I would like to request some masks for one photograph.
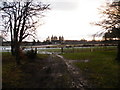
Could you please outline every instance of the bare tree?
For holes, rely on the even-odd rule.
[[[43,16],[44,11],[49,9],[49,4],[44,4],[41,2],[33,2],[33,0],[28,0],[25,2],[2,2],[2,6],[0,8],[1,12],[0,13],[1,13],[4,24],[3,23],[4,30],[2,31],[6,32],[10,32],[11,38],[11,49],[12,55],[15,55],[16,57],[16,63],[19,64],[20,64],[20,46],[22,42],[25,38],[29,36],[33,36],[35,35],[36,25],[39,22],[40,18],[44,16],[44,14]]]
[[[104,17],[102,20],[103,21],[100,21],[94,24],[100,26],[103,28],[104,28],[105,31],[104,31],[102,31],[102,33],[100,33],[98,34],[102,34],[104,33],[103,32],[105,33],[106,30],[107,31],[112,30],[117,30],[116,32],[118,33],[114,34],[118,36],[115,36],[119,39],[118,42],[118,49],[117,58],[116,59],[120,61],[120,31],[117,31],[120,30],[120,0],[116,0],[116,1],[111,2],[113,3],[108,3],[105,5],[107,6],[101,9],[100,10]],[[112,31],[114,32],[116,31]]]

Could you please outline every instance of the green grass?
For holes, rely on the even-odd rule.
[[[83,62],[75,63],[74,63],[77,67],[81,69],[84,75],[89,82],[89,84],[93,85],[93,87],[102,88],[112,88],[119,87],[119,79],[118,77],[120,72],[119,69],[119,63],[118,63],[114,60],[116,56],[116,47],[95,47],[94,49],[93,47],[92,53],[90,48],[83,48],[75,49],[74,47],[74,54],[73,52],[73,48],[65,49],[64,48],[64,52],[66,53],[62,54],[66,59],[71,60],[84,60],[88,59],[90,61],[86,63]],[[30,78],[32,77],[32,74],[26,72],[32,71],[36,71],[38,69],[42,68],[43,64],[44,63],[32,62],[28,62],[27,58],[22,59],[23,65],[19,67],[15,67],[15,59],[12,55],[11,57],[11,53],[7,52],[3,52],[5,53],[2,53],[2,75],[3,87],[24,87],[28,85],[28,82],[30,82]],[[49,55],[42,54],[38,54],[37,57],[38,59],[43,60],[49,57],[47,56]],[[51,50],[50,48],[51,53],[52,52],[54,51],[59,52],[59,50],[55,49]]]
[[[18,88],[27,87],[29,88],[32,83],[28,84],[30,81],[31,83],[31,80],[33,77],[34,72],[37,72],[37,69],[41,69],[44,64],[43,63],[33,62],[29,62],[29,59],[24,57],[22,61],[22,65],[16,67],[15,59],[10,53],[4,52],[6,53],[2,53],[2,87],[5,88]],[[38,54],[37,57],[37,59],[42,60],[48,58],[48,55],[46,55]],[[30,72],[32,73],[29,73]]]
[[[119,79],[118,77],[120,72],[119,69],[119,63],[115,61],[116,54],[117,52],[116,53],[116,48],[110,47],[112,48],[105,48],[97,50],[94,49],[93,52],[89,52],[91,51],[85,49],[85,52],[84,50],[79,52],[71,53],[67,53],[63,54],[64,57],[69,60],[86,60],[86,59],[90,61],[86,63],[84,62],[73,63],[77,66],[77,67],[81,69],[85,76],[88,80],[88,81],[93,87],[102,88],[118,88],[119,86]]]
[[[40,51],[52,52],[61,52],[61,49],[42,49],[37,51],[41,52]]]
[[[7,52],[3,52],[5,53],[2,53],[2,83],[3,87],[17,87],[21,84],[19,82],[22,78],[23,73],[20,72],[22,71],[18,68],[15,68],[15,59],[12,55],[11,57],[11,54]]]
[[[43,59],[47,58],[49,56],[46,54],[37,54],[37,58],[42,60]]]

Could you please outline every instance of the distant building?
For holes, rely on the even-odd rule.
[[[59,36],[59,41],[64,41],[64,37],[62,36],[63,37]]]
[[[53,34],[50,41],[54,40]]]
[[[46,41],[50,41],[51,40],[49,36],[48,37],[46,40]]]
[[[48,43],[54,44],[63,43],[64,41],[64,37],[62,36],[58,36],[60,37],[54,36],[52,34],[51,39],[49,36],[47,37],[45,42]]]

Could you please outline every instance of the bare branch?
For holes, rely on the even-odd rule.
[[[43,13],[45,10],[50,9],[50,7],[49,9],[50,4],[44,4],[40,2],[41,3],[33,3],[32,0],[31,1],[29,0],[26,2],[3,2],[3,7],[0,7],[0,11],[1,10],[5,13],[1,13],[3,14],[2,16],[5,22],[4,21],[4,26],[5,30],[10,31],[11,33],[11,39],[14,38],[16,38],[16,40],[21,40],[20,38],[25,39],[26,35],[25,37],[24,35],[26,32],[28,33],[29,32],[34,34],[36,29],[36,24],[38,23],[39,19],[40,18],[44,16]],[[29,35],[31,34],[26,34]]]

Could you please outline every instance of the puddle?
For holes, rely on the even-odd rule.
[[[52,54],[52,52],[43,51],[39,51],[36,53],[43,54]]]
[[[64,57],[60,55],[56,55],[62,59],[64,59]]]
[[[51,76],[54,77],[58,78],[59,77],[63,76],[62,73],[52,73]]]
[[[86,63],[90,61],[91,60],[69,60],[69,63],[73,63],[80,62],[85,62]]]

